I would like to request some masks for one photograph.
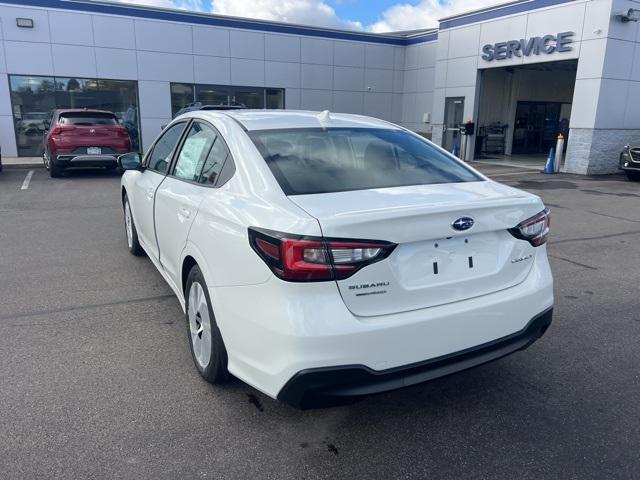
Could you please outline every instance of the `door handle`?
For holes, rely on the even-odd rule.
[[[178,211],[179,216],[181,216],[187,219],[190,217],[191,213],[192,212],[188,209],[184,207],[180,207]]]
[[[154,189],[148,189],[146,193],[146,195],[148,199],[152,199],[154,196]]]

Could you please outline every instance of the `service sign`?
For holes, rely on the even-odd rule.
[[[527,57],[532,55],[551,54],[555,52],[567,52],[572,50],[573,36],[575,32],[563,32],[556,35],[545,35],[541,37],[534,37],[527,39],[513,40],[484,45],[482,49],[482,59],[486,61],[501,60],[509,59],[515,57]]]

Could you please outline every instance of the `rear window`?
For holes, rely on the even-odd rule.
[[[115,114],[90,112],[75,112],[71,113],[64,113],[60,114],[59,123],[65,125],[85,125],[89,126],[94,125],[117,125],[118,123]]]
[[[387,129],[320,128],[312,129],[270,130],[249,132],[250,136],[262,155],[286,195],[312,194],[402,186],[468,182],[482,180],[478,176],[460,162],[441,152],[425,141],[405,131]]]

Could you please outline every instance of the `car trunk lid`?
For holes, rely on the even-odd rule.
[[[516,239],[507,231],[521,221],[539,212],[543,207],[539,197],[490,181],[411,186],[310,195],[289,196],[292,201],[318,220],[325,237],[391,241],[398,245],[389,257],[366,267],[347,279],[337,281],[339,290],[348,308],[357,316],[375,316],[419,309],[458,301],[506,289],[523,281],[531,268],[534,250],[528,242]],[[473,218],[473,227],[463,231],[455,230],[451,224],[462,218]]]

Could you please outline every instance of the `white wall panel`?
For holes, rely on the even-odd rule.
[[[193,26],[193,53],[201,55],[207,55],[223,57],[228,57],[230,54],[230,32],[226,29],[215,27],[207,27]]]
[[[3,73],[7,72],[6,64],[6,60],[4,50],[4,42],[0,40],[0,72]]]
[[[625,112],[627,109],[628,102],[627,98],[629,82],[623,80],[601,79],[600,92],[598,99],[598,106],[595,124],[595,128],[620,129],[625,128]]]
[[[332,101],[332,94],[331,90],[321,90],[303,89],[301,93],[301,108],[308,110],[331,110],[333,104]]]
[[[51,38],[52,43],[82,45],[93,45],[93,38],[92,19],[91,15],[57,11],[54,10],[49,13],[49,19]]]
[[[437,61],[447,59],[449,55],[449,42],[450,34],[449,30],[444,32],[439,32],[438,35],[437,47],[436,58]]]
[[[638,107],[637,101],[628,101],[626,104],[626,108],[624,120],[624,128],[636,129],[640,127],[640,110]],[[640,99],[640,82],[632,82],[634,81],[628,83],[628,88],[627,99]]]
[[[301,54],[301,42],[299,37],[288,35],[265,34],[265,56],[266,60],[271,60],[285,62],[300,62]]]
[[[371,88],[372,92],[393,92],[393,84],[394,74],[393,70],[371,69],[365,69],[365,89]]]
[[[417,94],[413,93],[405,93],[402,97],[402,124],[413,122],[416,116],[416,102]]]
[[[231,58],[231,83],[235,85],[246,86],[265,86],[265,62],[261,60],[254,60]]]
[[[395,93],[392,96],[392,112],[391,121],[397,124],[402,122],[403,95]]]
[[[435,66],[437,53],[437,44],[433,42],[424,43],[418,44],[417,55],[418,68],[430,68]]]
[[[301,40],[301,61],[304,63],[314,64],[333,65],[333,52],[334,48],[333,41],[329,40],[304,37]]]
[[[570,123],[572,128],[594,128],[597,110],[598,100],[600,92],[600,79],[577,79],[574,92],[574,100],[572,108],[572,113]]]
[[[405,54],[405,68],[406,70],[418,68],[419,64],[418,55],[419,52],[417,43],[406,47]]]
[[[626,80],[630,79],[633,66],[634,53],[637,48],[637,44],[631,42],[614,39],[609,39],[607,43],[606,52],[604,56],[604,60],[603,77],[611,79],[619,79]]]
[[[363,92],[349,92],[333,91],[333,100],[332,111],[342,113],[359,114],[363,114],[363,109],[364,103]]]
[[[301,86],[300,71],[300,63],[276,62],[267,61],[265,64],[265,85],[269,87],[279,87],[300,88]]]
[[[140,115],[144,118],[155,118],[166,119],[171,118],[170,82],[146,81],[139,81],[138,84],[140,107]]]
[[[367,68],[386,69],[394,69],[394,56],[395,50],[393,46],[372,44],[366,44],[365,49],[365,65]]]
[[[141,50],[145,50],[162,52],[191,54],[193,52],[192,39],[192,31],[190,26],[180,24],[164,22],[140,20],[135,20],[136,47]]]
[[[94,42],[96,46],[117,48],[134,49],[136,46],[134,24],[133,20],[126,18],[121,18],[109,16],[93,15],[93,28]]]
[[[447,77],[446,84],[447,88],[451,87],[472,86],[476,84],[477,70],[477,57],[467,57],[452,59],[447,62]]]
[[[365,57],[365,47],[362,43],[339,41],[334,41],[334,65],[341,66],[364,67]]]
[[[163,118],[149,118],[141,117],[141,131],[143,151],[146,152],[161,132],[163,126],[167,125],[171,120],[170,116]]]
[[[436,65],[434,77],[435,77],[434,84],[435,82],[435,88],[446,88],[447,66],[447,60],[443,61],[438,61]]]
[[[54,74],[58,76],[72,76],[93,77],[97,77],[96,61],[93,47],[89,47],[70,45],[64,45],[52,44]]]
[[[393,92],[396,93],[401,93],[403,92],[404,82],[404,78],[405,72],[401,70],[394,70],[393,73]]]
[[[3,35],[5,40],[10,40],[30,42],[50,42],[50,33],[48,15],[46,10],[22,8],[18,8],[2,6],[0,9],[0,18],[3,29]],[[19,28],[16,24],[16,18],[31,18],[34,22],[34,28]]]
[[[478,53],[478,49],[480,34],[480,25],[472,25],[456,29],[450,31],[449,42],[449,50],[448,54],[449,58],[454,58],[470,56],[476,56]]]
[[[301,100],[301,90],[299,89],[287,88],[285,91],[285,109],[302,109]]]
[[[24,42],[4,41],[7,71],[13,74],[53,75],[53,63],[51,51],[51,45],[47,43],[36,43]]]
[[[324,65],[306,64],[302,64],[302,88],[307,89],[324,89],[331,90],[333,87],[333,67]]]
[[[406,47],[394,47],[394,69],[399,70],[404,70],[405,68],[405,53]]]
[[[14,128],[13,117],[8,115],[2,115],[0,118],[0,144],[2,147],[2,154],[6,157],[13,157],[17,156],[17,148]]]
[[[392,108],[393,96],[391,93],[387,93],[365,92],[364,97],[364,108],[363,113],[366,115],[385,120],[392,121]]]
[[[230,59],[225,57],[215,57],[194,55],[194,74],[196,83],[213,84],[229,84],[231,80],[230,65]]]
[[[134,80],[138,78],[136,52],[132,50],[105,48],[95,48],[97,75],[99,78],[118,79],[127,79]]]
[[[334,81],[333,88],[336,90],[361,91],[364,89],[364,69],[360,68],[335,66],[334,69]]]
[[[408,70],[404,72],[404,78],[403,93],[416,93],[418,84],[418,71],[414,69],[412,70]]]
[[[137,51],[139,79],[144,80],[155,80],[194,83],[193,66],[193,56],[180,54],[142,51]]]
[[[10,99],[10,93],[9,89],[8,76],[5,74],[0,74],[0,115],[12,115],[12,111]],[[4,145],[1,142],[0,145]]]
[[[640,81],[640,41],[635,45],[635,49],[633,59],[632,69],[630,79],[634,81]]]
[[[245,59],[256,59],[260,60],[264,59],[264,34],[260,33],[235,30],[231,30],[230,35],[230,56]]]
[[[580,41],[582,36],[585,10],[585,3],[581,2],[570,3],[564,6],[531,12],[528,16],[527,33],[527,38],[570,31],[576,33],[573,37],[574,41]]]
[[[435,68],[424,68],[416,71],[417,73],[417,84],[416,91],[421,92],[433,92],[435,85]]]

